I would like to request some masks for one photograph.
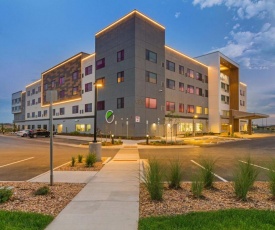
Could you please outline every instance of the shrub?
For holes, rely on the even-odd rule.
[[[244,201],[248,200],[247,199],[247,195],[248,191],[252,188],[255,181],[259,173],[259,170],[252,165],[253,164],[251,159],[249,156],[246,161],[246,163],[239,163],[234,173],[233,172],[233,177],[234,191],[236,196],[240,199]]]
[[[162,177],[163,179],[163,169],[160,163],[155,159],[149,159],[149,164],[147,168],[145,169],[144,173],[143,178],[146,188],[148,191],[151,199],[154,200],[162,200],[163,190]]]
[[[13,194],[12,188],[10,187],[0,187],[0,203],[4,203],[4,202],[8,201]]]
[[[180,184],[182,180],[183,176],[182,163],[181,163],[178,158],[177,160],[171,161],[170,162],[168,174],[167,178],[169,185],[170,188],[178,189],[180,188]]]
[[[272,160],[272,162],[269,167],[269,170],[267,174],[269,179],[269,185],[270,191],[273,197],[275,197],[275,160]]]
[[[78,163],[82,163],[83,155],[80,155],[79,153],[78,158]]]
[[[93,167],[93,166],[96,161],[96,154],[94,153],[89,153],[86,158],[86,167]]]
[[[202,197],[202,192],[204,187],[204,183],[200,173],[199,173],[195,174],[195,175],[192,180],[191,189],[192,193],[194,197],[198,198]]]
[[[71,167],[74,167],[75,165],[75,157],[72,157],[71,160]]]
[[[39,188],[35,191],[35,195],[47,195],[50,191],[48,186],[44,186]]]
[[[209,188],[213,187],[214,175],[214,171],[216,160],[213,159],[209,157],[205,158],[202,158],[200,161],[200,163],[204,168],[201,169],[201,174],[204,185],[205,188]]]

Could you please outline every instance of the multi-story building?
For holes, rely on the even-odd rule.
[[[239,65],[219,52],[210,53],[196,58],[192,58],[172,48],[165,45],[165,27],[159,24],[138,11],[134,10],[122,18],[95,34],[95,54],[89,54],[81,52],[49,69],[41,74],[41,79],[31,84],[26,87],[26,102],[21,101],[21,110],[15,111],[13,103],[13,114],[16,111],[15,122],[23,128],[49,128],[49,102],[46,96],[48,90],[56,90],[58,95],[57,100],[53,102],[53,118],[54,130],[61,132],[71,132],[75,131],[93,133],[93,127],[95,96],[95,82],[101,83],[102,87],[98,87],[97,110],[98,129],[103,133],[119,136],[143,136],[147,134],[154,136],[175,135],[198,132],[204,133],[211,132],[218,133],[231,131],[229,125],[233,125],[233,131],[245,130],[247,128],[245,117],[240,118],[230,116],[232,110],[246,112],[246,85],[240,82]],[[13,95],[13,101],[20,97],[21,91]],[[26,115],[24,120],[17,119],[19,113]]]

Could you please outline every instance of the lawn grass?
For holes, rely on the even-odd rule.
[[[246,230],[259,229],[264,230],[275,229],[275,211],[257,210],[251,210],[233,209],[229,209],[231,210],[226,210],[206,212],[196,212],[183,215],[157,217],[141,218],[139,221],[139,230],[169,230],[191,229],[210,230],[208,229],[215,230],[227,229],[242,230]]]
[[[54,218],[53,216],[45,215],[34,213],[17,212],[13,211],[8,211],[0,210],[0,229],[3,230],[21,230],[25,229],[32,230],[40,230],[45,229],[45,228]]]

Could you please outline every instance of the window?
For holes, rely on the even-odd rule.
[[[93,91],[92,90],[92,82],[88,83],[86,83],[85,86],[85,92]]]
[[[190,69],[187,69],[187,76],[191,78],[194,78],[194,71]]]
[[[187,108],[187,113],[194,113],[194,105],[188,105]]]
[[[196,87],[196,94],[200,96],[202,96],[202,88]]]
[[[36,117],[35,116],[35,112],[32,112],[32,118]]]
[[[48,90],[48,85],[46,84],[44,84],[44,89],[45,91]]]
[[[179,66],[179,74],[184,75],[184,67],[180,65]]]
[[[208,90],[205,90],[205,97],[208,97]]]
[[[97,104],[97,110],[105,110],[105,101],[98,101]]]
[[[41,111],[38,111],[38,117],[41,117]]]
[[[229,104],[229,97],[224,95],[221,95],[221,101],[225,103],[225,104]]]
[[[53,110],[53,116],[57,115],[56,114],[56,112],[54,108]]]
[[[32,89],[32,95],[35,94],[35,89],[36,88]]]
[[[188,85],[187,86],[187,92],[191,94],[195,93],[194,92],[194,86]]]
[[[38,104],[42,103],[41,102],[41,97],[39,97],[38,100]]]
[[[154,98],[146,98],[145,105],[146,108],[155,109],[157,108],[157,100]]]
[[[72,95],[77,95],[78,93],[78,87],[76,86],[77,87],[73,87],[72,91]]]
[[[196,73],[196,80],[202,81],[202,74],[197,72]]]
[[[47,130],[47,125],[44,124],[43,126],[44,127],[42,128]]]
[[[44,110],[43,113],[44,116],[47,116],[47,110]]]
[[[61,99],[65,97],[65,90],[63,90],[59,92],[59,98]]]
[[[184,91],[184,83],[180,82],[179,83],[179,91],[185,92]]]
[[[74,81],[78,79],[78,71],[74,71],[76,72],[73,72],[72,76],[72,80],[74,80]]]
[[[30,96],[30,91],[27,91],[27,96]]]
[[[75,130],[78,132],[85,132],[85,124],[76,124],[76,126]]]
[[[166,60],[166,69],[170,70],[171,71],[175,72],[175,63],[168,60]]]
[[[105,67],[105,58],[103,58],[101,59],[96,61],[96,70],[100,69]]]
[[[30,101],[27,101],[27,106],[30,106]]]
[[[124,59],[124,50],[121,50],[117,52],[117,62],[123,61]]]
[[[156,84],[157,82],[157,74],[155,73],[151,73],[153,72],[146,71],[146,82],[148,82]]]
[[[125,82],[124,81],[124,71],[120,71],[122,72],[118,72],[117,75],[117,83]]]
[[[87,67],[85,67],[85,76],[91,74],[92,74],[92,65],[91,65]]]
[[[124,108],[124,98],[117,98],[117,109]]]
[[[32,99],[32,105],[35,105],[35,99]]]
[[[202,107],[200,106],[196,106],[196,113],[198,114],[202,114]]]
[[[101,77],[103,78],[100,78],[96,80],[96,84],[101,84],[103,87],[105,84],[105,77]]]
[[[175,102],[171,102],[167,101],[166,104],[166,111],[175,111]]]
[[[77,104],[76,106],[72,106],[72,114],[74,114],[78,113],[79,107]]]
[[[208,115],[208,108],[206,106],[204,109],[204,114],[207,115]]]
[[[171,89],[175,89],[175,81],[170,79],[166,79],[166,87]]]
[[[65,83],[65,77],[63,76],[59,78],[59,85],[61,85]]]
[[[30,118],[30,113],[27,113],[27,118]]]
[[[52,89],[55,88],[56,84],[55,80],[51,82],[51,85]]]
[[[90,104],[85,104],[85,112],[92,112],[92,103],[88,103]]]
[[[208,76],[205,75],[205,83],[208,83]]]
[[[179,112],[182,112],[183,114],[184,110],[184,104],[183,103],[179,103]]]
[[[41,92],[41,86],[38,86],[38,92]]]
[[[154,63],[157,63],[157,54],[149,50],[146,50],[146,60],[150,61]]]
[[[63,107],[64,108],[60,108],[59,113],[61,115],[65,115],[65,108]]]

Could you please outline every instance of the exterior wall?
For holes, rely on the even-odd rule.
[[[12,112],[14,115],[14,120],[13,122],[15,123],[23,121],[25,121],[25,99],[26,93],[21,91],[18,92],[13,94],[12,95]]]
[[[195,60],[187,57],[175,51],[170,48],[166,47],[166,60],[168,60],[175,63],[175,71],[171,71],[166,68],[165,71],[166,80],[169,79],[175,81],[175,89],[170,89],[165,81],[165,98],[166,102],[175,102],[175,112],[171,112],[166,110],[166,123],[170,124],[171,123],[178,124],[177,130],[174,130],[174,134],[182,134],[193,131],[193,118],[196,127],[199,122],[202,126],[201,129],[197,128],[194,130],[202,132],[208,132],[208,113],[204,110],[208,110],[208,97],[206,97],[206,91],[208,91],[208,84],[207,82],[208,70],[207,66],[199,63]],[[194,78],[190,77],[187,72],[187,68],[194,71]],[[194,88],[194,93],[189,93],[187,89],[188,85],[193,86]],[[184,83],[184,91],[179,91],[179,82]],[[194,110],[195,111],[191,112],[187,110],[188,105],[194,105]],[[182,112],[179,111],[179,105],[181,102],[184,106],[184,111]],[[183,66],[184,70],[183,74],[179,74],[179,65]],[[196,73],[202,74],[202,79],[197,81],[196,77]],[[202,90],[202,94],[200,95],[196,94],[196,89],[198,88]],[[170,115],[178,117],[174,121],[169,118],[169,114]],[[202,111],[198,111],[197,107],[201,107]],[[167,129],[169,133],[169,128],[167,128]]]
[[[247,88],[246,84],[240,82],[239,87],[240,90],[239,95],[240,102],[239,103],[239,110],[242,111],[246,112],[247,110]]]

